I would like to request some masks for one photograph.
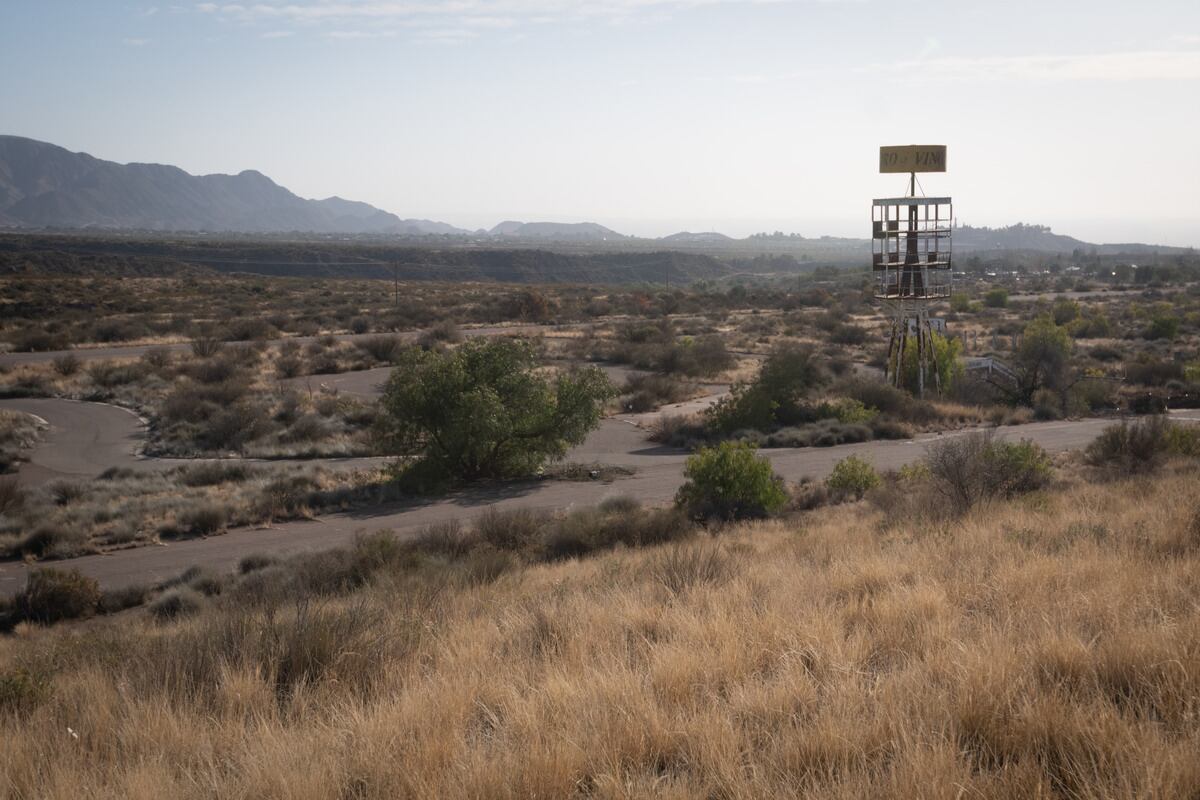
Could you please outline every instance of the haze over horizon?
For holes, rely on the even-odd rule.
[[[1134,7],[1113,2],[1011,3],[1002,13],[978,3],[932,2],[916,15],[902,5],[852,0],[817,2],[726,0],[466,0],[445,4],[360,0],[185,4],[16,2],[0,9],[0,132],[32,137],[112,161],[172,163],[194,174],[258,170],[303,197],[360,199],[403,217],[432,218],[475,230],[508,219],[597,222],[624,233],[657,237],[685,229],[741,236],[763,230],[864,237],[872,197],[903,193],[903,176],[876,174],[879,144],[946,143],[949,173],[922,177],[927,193],[953,195],[959,222],[982,227],[1034,222],[1088,241],[1200,246],[1200,150],[1194,142],[1200,115],[1200,5],[1169,1]]]

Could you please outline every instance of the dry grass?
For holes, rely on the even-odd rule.
[[[890,526],[863,504],[824,509],[796,519],[727,530],[716,544],[684,543],[509,571],[490,582],[456,582],[422,572],[386,573],[363,590],[314,606],[254,608],[215,605],[177,622],[153,622],[144,612],[75,630],[27,630],[0,650],[0,681],[16,699],[0,707],[0,795],[14,797],[562,798],[567,797],[947,797],[1194,798],[1200,790],[1200,532],[1194,468],[1174,467],[1158,480],[1072,486],[980,510],[938,530]]]

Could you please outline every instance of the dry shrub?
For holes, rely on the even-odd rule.
[[[57,374],[64,377],[69,377],[75,375],[80,369],[82,365],[82,361],[77,356],[72,353],[67,353],[56,357],[52,361],[52,367]]]
[[[179,587],[168,590],[148,606],[149,613],[156,619],[163,622],[170,621],[197,614],[203,607],[204,603],[203,595],[195,590],[188,587]]]
[[[999,441],[991,430],[954,436],[929,445],[925,463],[935,488],[954,509],[962,514],[984,500],[999,497],[1007,497],[1035,490],[1046,485],[1051,477],[1050,461],[1044,450],[1031,441],[1011,442]]]
[[[393,335],[381,335],[355,341],[355,346],[376,361],[390,364],[396,361],[403,350],[404,345],[400,337]]]
[[[479,543],[479,537],[473,532],[468,532],[457,518],[427,526],[414,538],[414,546],[420,551],[446,557],[452,559],[462,559]]]
[[[730,580],[735,573],[735,562],[720,544],[709,542],[701,543],[674,545],[657,554],[649,563],[650,575],[672,595],[680,595],[698,586],[719,586]]]
[[[82,574],[76,569],[62,570],[50,568],[37,568],[30,573],[25,587],[14,599],[14,606],[25,619],[41,623],[52,623],[57,621],[91,616],[96,611],[101,595],[97,581]]]
[[[180,514],[179,519],[180,524],[191,536],[207,536],[218,532],[224,527],[229,515],[229,511],[227,507],[213,503],[205,503],[189,509]]]
[[[21,510],[24,506],[27,498],[25,490],[19,485],[15,477],[0,477],[0,514],[12,514]]]
[[[520,551],[534,544],[548,519],[544,513],[526,508],[502,510],[490,505],[477,519],[474,525],[475,533],[481,541],[499,550]]]

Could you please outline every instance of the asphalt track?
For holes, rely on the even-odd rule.
[[[237,529],[218,536],[59,561],[54,566],[79,569],[109,588],[165,580],[194,565],[229,571],[247,554],[268,553],[279,556],[333,547],[350,541],[357,532],[385,529],[408,533],[431,523],[455,518],[468,520],[489,507],[558,510],[591,505],[613,496],[630,496],[650,505],[669,502],[682,482],[682,470],[687,452],[648,442],[631,414],[608,418],[586,441],[567,455],[568,461],[599,462],[636,468],[634,476],[610,482],[527,481],[469,488],[437,499],[380,505],[257,529]],[[142,435],[141,423],[130,412],[110,406],[51,399],[1,401],[0,406],[37,413],[51,424],[51,430],[21,470],[22,482],[33,483],[59,476],[87,478],[113,466],[137,469],[161,469],[180,463],[176,460],[139,458],[135,453]],[[834,447],[762,450],[779,473],[789,481],[824,478],[836,462],[852,453],[865,457],[880,469],[894,469],[923,457],[928,443],[944,436],[933,434],[906,441],[879,441]],[[1083,419],[997,428],[1002,437],[1031,439],[1052,452],[1083,447],[1112,421],[1108,419]],[[21,588],[29,565],[10,561],[0,565],[0,593],[9,594]],[[354,465],[379,459],[344,459],[321,461]],[[1176,419],[1199,419],[1197,411],[1173,413]],[[359,387],[371,392],[373,383]]]

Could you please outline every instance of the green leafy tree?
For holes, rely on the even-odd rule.
[[[782,478],[775,474],[768,460],[756,455],[754,448],[745,443],[723,442],[716,446],[702,448],[686,460],[684,474],[687,480],[677,493],[676,504],[687,511],[690,516],[700,519],[716,518],[726,520],[761,518],[777,512],[786,504],[788,497]]]
[[[1077,380],[1071,373],[1069,362],[1073,344],[1071,337],[1066,329],[1056,324],[1049,315],[1041,315],[1026,326],[1014,356],[1014,367],[1018,378],[1016,388],[1008,390],[1011,398],[1019,404],[1030,405],[1035,393],[1044,388],[1060,394],[1064,397]]]
[[[1080,313],[1080,307],[1078,303],[1072,300],[1065,298],[1061,298],[1055,302],[1052,313],[1054,321],[1057,325],[1067,325],[1079,317]]]
[[[984,302],[986,306],[993,308],[1002,308],[1007,307],[1009,295],[1007,290],[1001,287],[997,287],[988,291],[984,297]]]
[[[708,424],[718,432],[729,433],[743,429],[770,430],[799,421],[805,416],[803,401],[816,388],[824,384],[827,379],[811,348],[794,343],[783,343],[776,346],[764,362],[753,382],[736,384],[728,395],[708,411]]]
[[[1173,340],[1178,337],[1180,326],[1180,319],[1175,316],[1161,313],[1153,316],[1147,329],[1143,334],[1143,338],[1154,340]]]
[[[381,428],[394,453],[416,457],[414,468],[429,482],[453,478],[467,480],[517,477],[531,474],[549,460],[560,458],[598,425],[604,403],[616,393],[606,376],[594,367],[549,377],[539,373],[534,350],[529,344],[518,340],[480,338],[447,352],[406,350],[387,382],[382,402]]]
[[[928,365],[924,383],[927,390],[937,387],[943,392],[947,392],[961,379],[965,369],[961,354],[962,344],[959,339],[946,337],[936,332],[931,332],[933,363]],[[911,336],[906,341],[902,373],[904,386],[911,392],[916,393],[919,387],[918,379],[919,363],[916,338]],[[936,372],[937,381],[933,380]]]

